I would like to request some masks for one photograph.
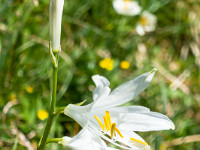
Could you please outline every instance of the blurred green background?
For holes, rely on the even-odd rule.
[[[65,106],[70,103],[78,103],[87,98],[87,103],[92,102],[92,92],[94,88],[94,84],[91,79],[91,75],[98,74],[103,75],[110,80],[112,89],[118,85],[156,67],[158,71],[151,85],[141,94],[134,100],[126,105],[142,105],[148,107],[153,111],[157,111],[166,115],[175,123],[176,129],[167,131],[139,133],[149,144],[154,150],[200,150],[200,63],[200,2],[196,0],[138,0],[139,3],[143,10],[147,10],[154,14],[157,18],[157,26],[155,31],[141,36],[137,35],[135,28],[140,15],[132,17],[123,16],[116,13],[113,8],[111,0],[65,0],[62,24],[62,39],[61,37],[62,50],[59,61],[57,106]],[[0,149],[5,150],[16,150],[35,149],[40,138],[46,121],[39,118],[37,114],[39,110],[49,110],[49,105],[51,89],[52,84],[50,79],[52,71],[48,53],[48,39],[49,35],[48,12],[48,0],[0,0],[0,122]],[[75,135],[80,128],[73,120],[61,114],[57,119],[52,129],[50,137],[61,137],[65,135],[71,136]],[[100,67],[99,62],[105,58],[111,58],[113,61],[113,69],[109,71]],[[120,68],[120,62],[125,60],[130,63],[129,69],[124,69]],[[45,149],[62,149],[60,145],[54,144],[49,144]],[[185,138],[183,141],[178,138]]]

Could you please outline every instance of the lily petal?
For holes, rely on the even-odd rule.
[[[118,123],[119,129],[123,130],[140,131],[155,131],[164,130],[175,129],[174,123],[166,116],[159,113],[153,112],[146,112],[142,113],[122,113],[117,116],[119,117],[112,117],[113,121],[115,121]]]
[[[107,147],[107,150],[119,150],[114,148],[108,147]]]
[[[82,127],[86,126],[88,122],[90,110],[91,110],[92,103],[90,104],[89,104],[85,106],[78,106],[71,104],[68,105],[64,110],[64,114],[72,118]]]
[[[148,150],[146,149],[150,147],[147,145],[142,144],[142,143],[146,143],[139,135],[134,132],[130,132],[122,131],[121,132],[124,137],[125,138],[119,138],[121,137],[117,136],[112,139],[109,138],[103,134],[100,135],[103,139],[111,143],[116,146],[121,148],[125,150]],[[137,141],[141,141],[141,143],[139,142],[133,141],[129,138],[133,138],[139,140]]]
[[[71,138],[67,137],[63,137],[63,140],[59,143],[61,144],[65,145],[63,146],[71,150],[107,150],[107,146],[103,140],[96,134],[91,131],[87,128],[83,128],[75,137]]]
[[[124,114],[129,113],[127,114],[134,113],[146,113],[150,112],[150,109],[142,106],[124,106],[122,107],[116,107],[109,109],[109,113],[110,113],[112,119],[113,118],[118,118],[120,114]],[[92,114],[95,115],[103,121],[102,115],[103,116],[105,115],[105,111],[108,111],[108,110],[97,111],[93,110],[95,111],[91,111],[90,114],[91,116]],[[96,121],[96,119],[92,116],[91,117],[90,119],[93,120],[94,123],[95,121],[97,126],[99,126],[97,122]]]
[[[136,112],[137,113],[150,112],[150,109],[146,107],[140,106],[124,106],[122,107],[116,107],[109,109],[111,114],[114,113],[119,113],[117,114],[124,113],[129,113],[132,112],[130,113]]]
[[[110,83],[105,77],[99,75],[95,75],[93,76],[92,77],[92,78],[96,86],[95,90],[93,92],[93,100],[95,101],[101,99],[102,99],[108,96],[110,92],[111,91],[109,87]]]
[[[124,138],[118,138],[118,141],[125,144],[126,145],[130,147],[135,150],[137,149],[144,150],[150,149],[149,145],[144,141],[144,139],[134,132],[121,131],[122,135],[124,135]],[[131,139],[131,138],[136,140],[137,141],[131,140]]]
[[[96,101],[95,102],[92,109],[105,109],[121,105],[127,102],[128,102],[133,99],[143,91],[149,84],[152,80],[157,70],[155,67],[152,71],[145,73],[137,77],[136,78],[121,85],[112,91],[111,94],[103,99],[103,98]]]

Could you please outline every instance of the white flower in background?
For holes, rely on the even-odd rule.
[[[155,30],[156,26],[157,20],[156,16],[146,11],[144,11],[141,15],[138,23],[136,27],[136,30],[138,34],[142,36],[143,34],[144,36],[145,32],[150,32]]]
[[[60,45],[61,26],[62,16],[64,1],[65,0],[50,0],[49,5],[49,14],[50,30],[50,40],[52,45],[51,45],[54,52],[57,52],[61,50]]]
[[[96,87],[93,93],[93,102],[85,106],[78,106],[70,104],[64,109],[64,114],[72,118],[82,126],[82,127],[87,129],[91,135],[95,134],[107,141],[124,149],[145,150],[150,149],[147,143],[138,135],[134,131],[152,131],[173,129],[175,128],[173,122],[166,116],[156,112],[152,112],[147,108],[140,106],[125,106],[117,107],[123,104],[130,101],[143,91],[149,84],[152,80],[156,71],[156,68],[151,71],[143,74],[130,81],[127,82],[121,85],[111,92],[109,85],[109,81],[105,77],[97,75],[93,76],[92,78],[95,83]],[[92,138],[88,139],[92,141]],[[103,148],[99,150],[104,150]]]
[[[115,10],[118,14],[130,16],[132,16],[136,15],[140,13],[141,9],[137,2],[132,0],[114,0],[113,2],[113,6]]]

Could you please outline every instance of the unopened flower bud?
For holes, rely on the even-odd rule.
[[[51,45],[54,52],[57,52],[61,50],[60,45],[61,26],[62,16],[64,1],[65,0],[50,0],[49,7],[49,14],[50,30],[50,40],[52,45]]]

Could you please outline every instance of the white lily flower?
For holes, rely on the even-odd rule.
[[[129,16],[134,16],[140,13],[141,9],[139,5],[136,1],[130,0],[114,0],[113,2],[113,6],[115,10],[118,14]]]
[[[151,71],[143,74],[130,81],[127,82],[121,85],[111,92],[109,85],[109,81],[105,77],[97,75],[93,76],[92,78],[95,83],[96,87],[93,93],[93,102],[85,106],[78,106],[70,104],[64,109],[64,114],[72,118],[77,122],[84,128],[86,128],[94,133],[98,135],[105,140],[115,145],[124,149],[145,150],[150,149],[149,145],[138,135],[134,131],[152,131],[173,129],[175,128],[173,122],[164,115],[160,114],[161,113],[152,112],[147,108],[140,106],[126,106],[116,107],[133,99],[145,89],[153,79],[156,70],[155,68]]]
[[[50,0],[49,5],[49,14],[50,30],[50,39],[52,46],[53,51],[56,52],[60,51],[61,50],[60,45],[61,26],[62,16],[63,8],[64,4],[64,0]]]
[[[136,29],[137,33],[142,36],[143,34],[144,36],[145,32],[151,32],[155,30],[156,26],[157,20],[156,16],[146,11],[144,11],[141,15],[140,20],[139,18],[139,23],[137,24]]]

